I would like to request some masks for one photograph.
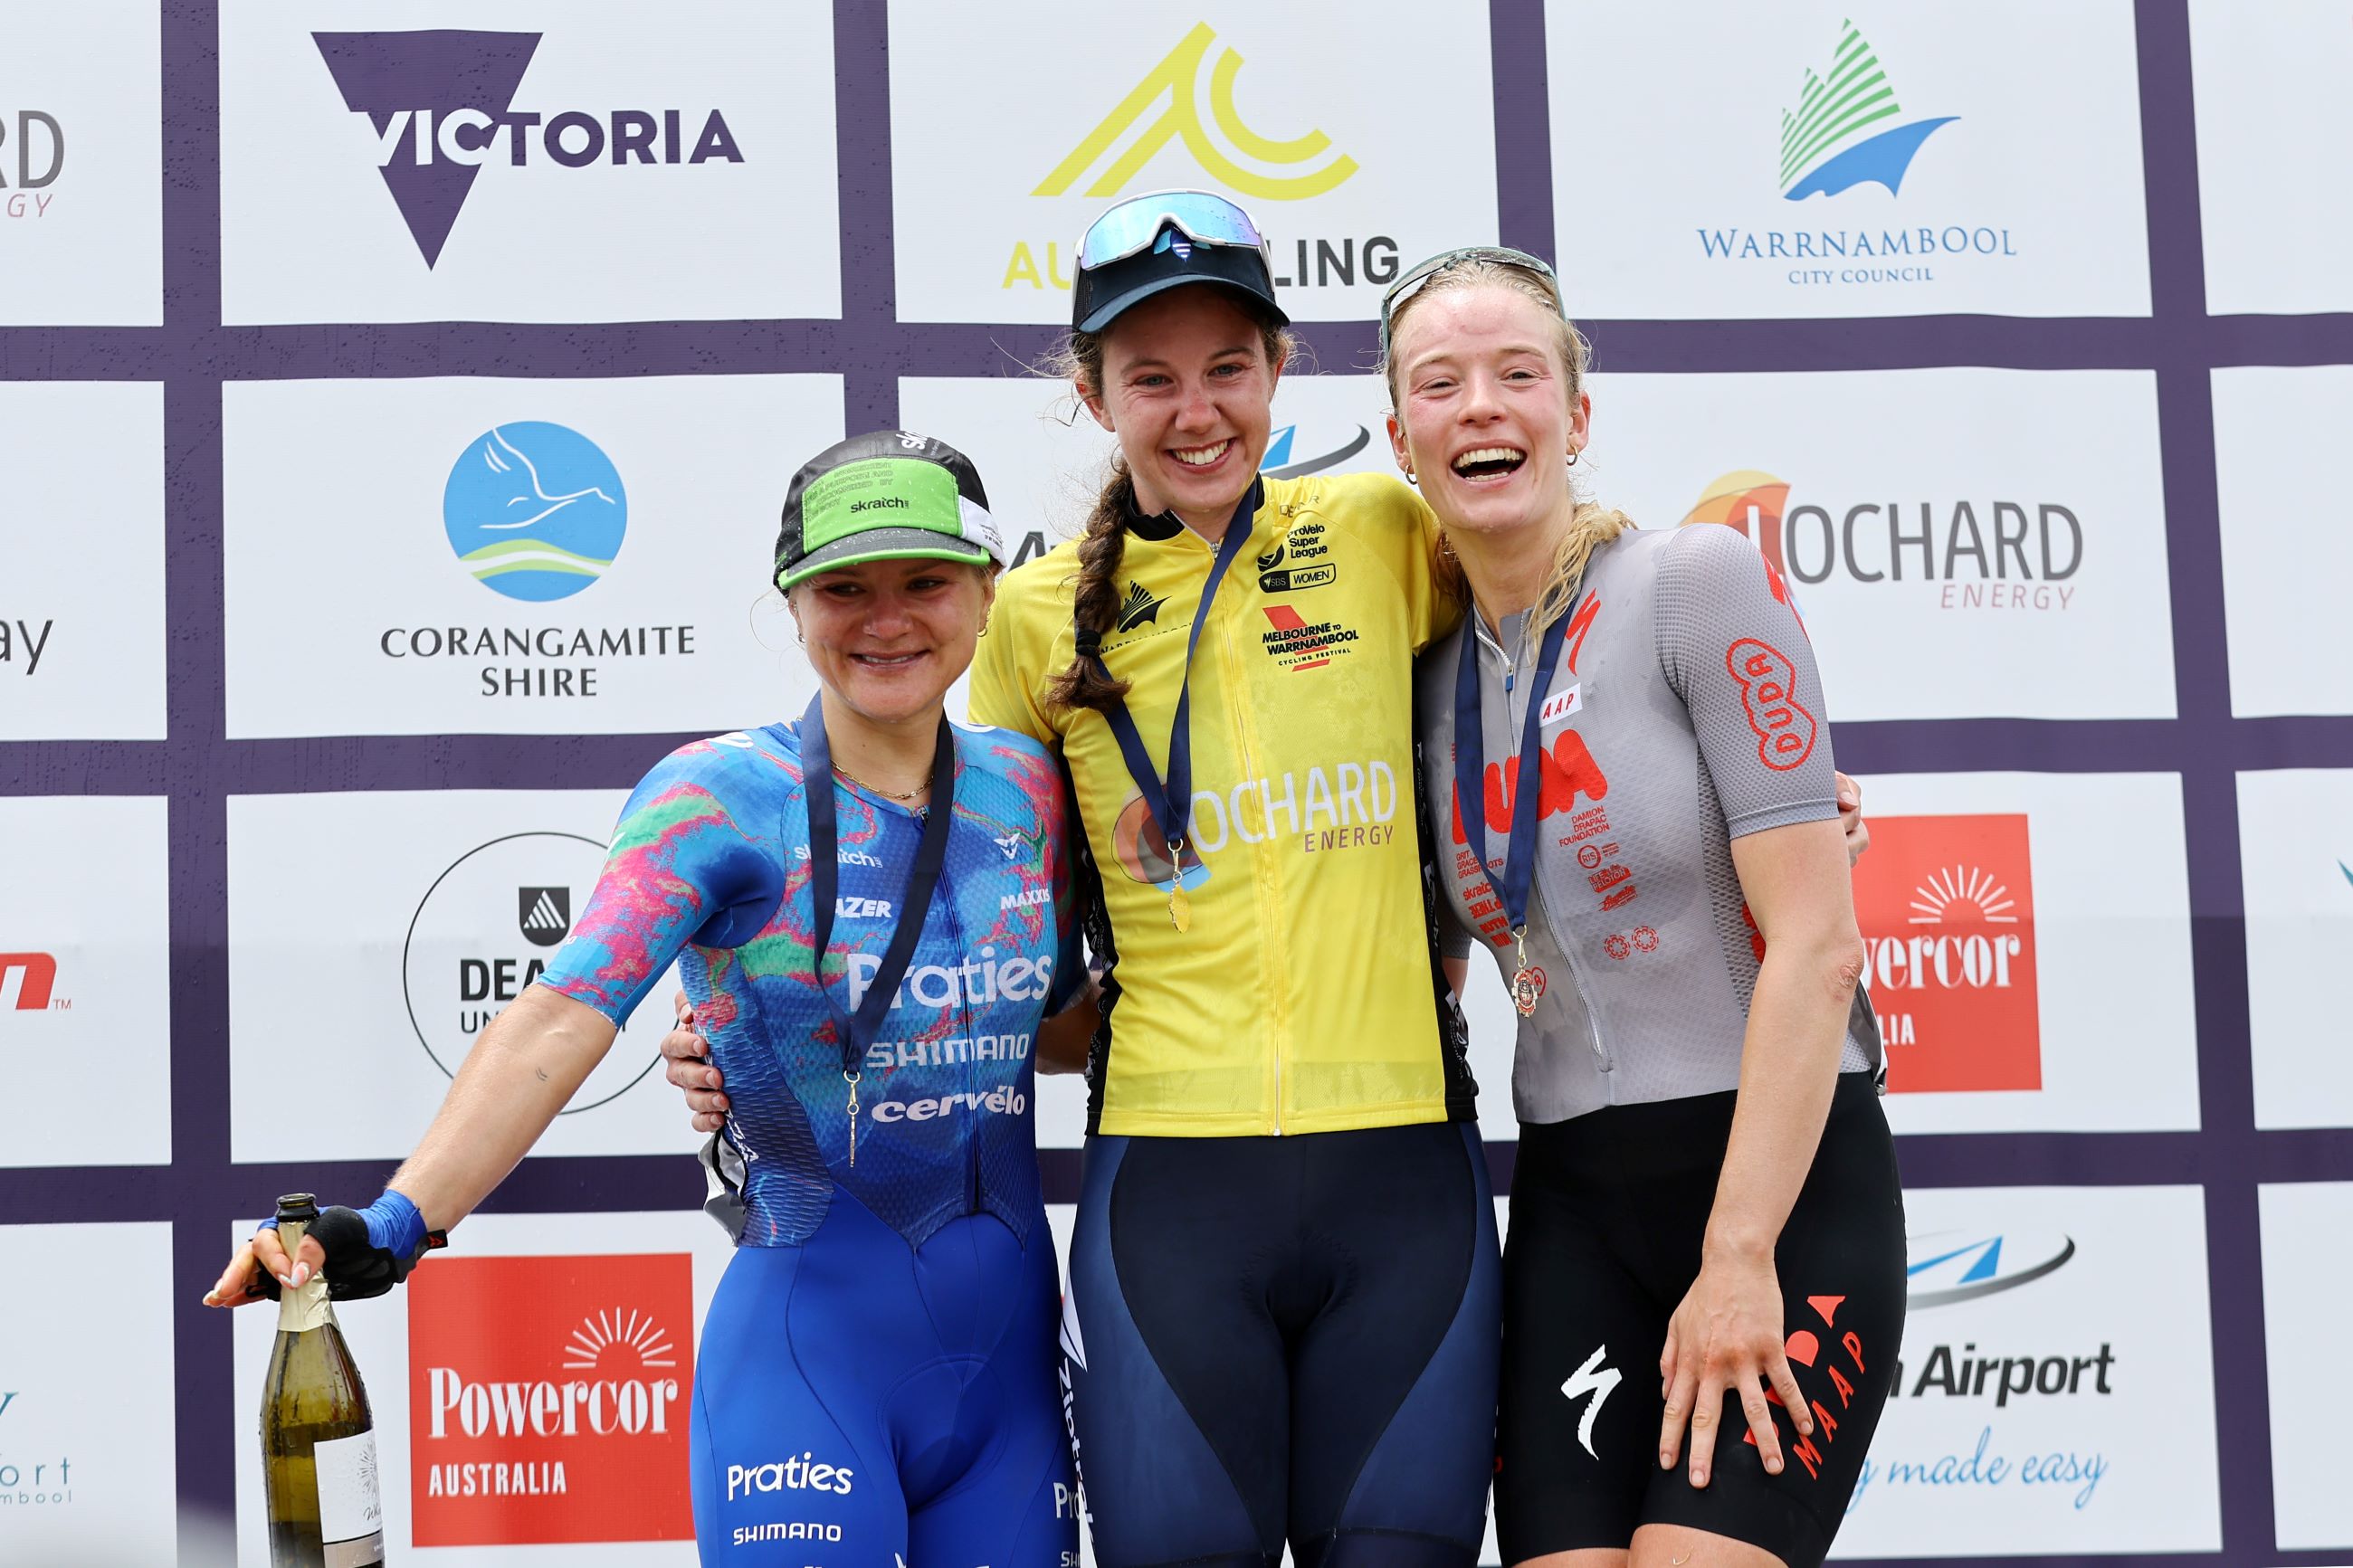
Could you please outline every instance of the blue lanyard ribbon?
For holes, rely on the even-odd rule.
[[[944,716],[939,724],[929,800],[918,852],[897,911],[897,923],[883,957],[853,1017],[837,1016],[841,1029],[843,1076],[852,1086],[852,1164],[855,1160],[855,1089],[866,1044],[874,1037],[911,962],[943,869],[953,810],[955,757],[951,728]],[[812,698],[799,730],[804,790],[807,805],[814,909],[812,975],[821,994],[825,990],[822,969],[837,912],[839,831],[833,774],[820,694]]]
[[[1136,726],[1123,700],[1114,700],[1104,711],[1128,769],[1169,848],[1177,887],[1183,886],[1182,851],[1187,834],[1192,797],[1192,763],[1189,735],[1189,674],[1193,658],[1220,582],[1248,540],[1255,512],[1263,502],[1263,481],[1254,481],[1230,518],[1209,570],[1189,629],[1184,674],[1173,718],[1166,783],[1155,767]],[[1099,647],[1087,653],[1108,678]]]
[[[1541,715],[1577,604],[1574,603],[1545,630],[1529,688],[1512,794],[1504,873],[1498,889],[1512,932],[1524,942],[1542,795]],[[1486,865],[1487,827],[1483,789],[1484,756],[1476,606],[1462,631],[1454,703],[1454,759],[1456,806],[1463,820],[1466,839],[1476,846],[1482,870]]]

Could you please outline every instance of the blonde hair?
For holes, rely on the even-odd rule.
[[[1110,478],[1098,495],[1083,524],[1077,551],[1079,569],[1075,578],[1073,621],[1080,644],[1069,667],[1052,678],[1044,696],[1050,706],[1105,710],[1126,695],[1131,683],[1112,677],[1092,653],[1115,626],[1121,605],[1115,578],[1124,555],[1125,513],[1135,504],[1134,480],[1123,455],[1113,453]],[[1096,396],[1103,395],[1106,330],[1095,332],[1073,331],[1046,363],[1049,374],[1071,381],[1082,401],[1090,388]],[[1252,308],[1270,367],[1284,364],[1295,342],[1291,333]]]
[[[1550,281],[1525,268],[1490,258],[1472,257],[1434,273],[1398,305],[1388,321],[1388,341],[1394,349],[1406,319],[1419,302],[1431,294],[1484,287],[1506,289],[1536,302],[1554,325],[1557,353],[1566,372],[1567,398],[1572,412],[1580,405],[1591,355],[1590,345],[1577,327],[1564,315]],[[1567,612],[1574,602],[1593,552],[1636,525],[1623,511],[1580,499],[1556,546],[1551,566],[1529,623],[1531,633],[1540,631]],[[1467,603],[1469,588],[1451,548],[1441,548],[1437,574],[1440,588]],[[1398,366],[1393,353],[1378,367],[1402,426],[1403,402],[1398,384]]]

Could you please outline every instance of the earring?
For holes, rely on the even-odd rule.
[[[1568,451],[1566,466],[1574,467],[1578,460],[1579,449],[1573,448]]]
[[[1409,485],[1418,487],[1418,475],[1414,469],[1409,468],[1406,472],[1406,477]]]

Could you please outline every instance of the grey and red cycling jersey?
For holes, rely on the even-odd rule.
[[[1737,1088],[1746,1017],[1764,948],[1732,863],[1731,839],[1774,827],[1836,817],[1834,766],[1820,685],[1809,641],[1779,574],[1734,530],[1697,525],[1669,532],[1627,532],[1594,553],[1549,689],[1532,690],[1535,645],[1522,615],[1506,617],[1493,637],[1476,616],[1424,655],[1417,669],[1419,750],[1430,801],[1453,801],[1451,827],[1437,843],[1446,911],[1512,972],[1518,959],[1498,889],[1521,773],[1517,752],[1528,703],[1540,703],[1536,855],[1527,910],[1527,958],[1544,979],[1535,1015],[1521,1019],[1514,1072],[1514,1111],[1522,1123],[1552,1123],[1601,1108],[1718,1092]],[[1463,637],[1476,637],[1485,776],[1475,813],[1455,798],[1453,748],[1458,665]],[[1878,1070],[1883,1051],[1869,998],[1858,986],[1847,1020],[1841,1071]]]

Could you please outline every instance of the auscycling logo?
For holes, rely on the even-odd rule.
[[[1833,200],[1860,186],[1879,185],[1892,205],[1924,143],[1958,115],[1908,116],[1875,51],[1851,20],[1843,22],[1826,71],[1806,68],[1795,105],[1782,108],[1777,182],[1785,201]],[[1997,223],[1921,221],[1907,212],[1902,221],[1799,229],[1702,226],[1695,231],[1708,260],[1790,263],[1786,281],[1798,287],[1934,284],[1936,263],[1968,258],[2016,258],[2011,230]]]
[[[428,269],[437,264],[482,164],[497,160],[520,168],[554,164],[568,172],[599,164],[697,164],[714,160],[741,164],[745,158],[718,109],[522,110],[512,103],[543,34],[441,29],[361,33],[313,33],[313,37],[349,111],[366,116],[375,134],[376,165]]]
[[[1251,201],[1295,202],[1327,195],[1350,180],[1361,166],[1319,128],[1288,138],[1270,137],[1244,121],[1235,101],[1235,85],[1244,61],[1233,46],[1224,45],[1210,62],[1217,35],[1205,21],[1193,26],[1029,192],[1036,197],[1082,196],[1096,204],[1124,194],[1159,153],[1177,141],[1207,179]],[[1279,288],[1319,288],[1390,283],[1400,269],[1397,241],[1388,235],[1321,237],[1309,233],[1294,239],[1292,252],[1273,254]],[[1016,242],[1000,287],[1071,288],[1070,262],[1058,241]]]

